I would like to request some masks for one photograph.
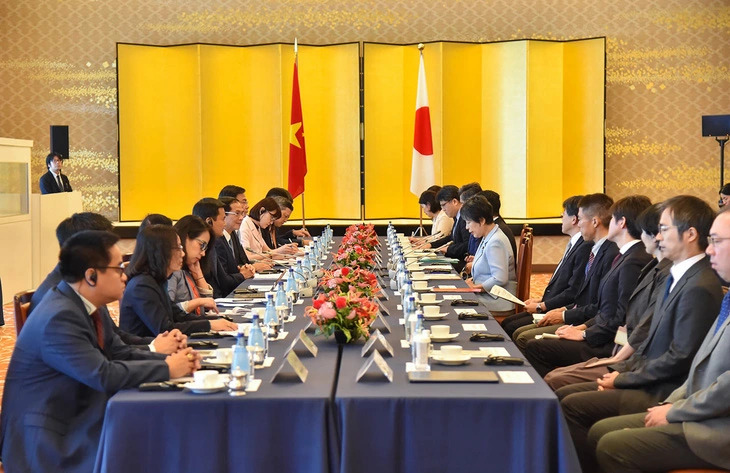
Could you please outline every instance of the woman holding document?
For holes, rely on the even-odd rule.
[[[494,222],[493,210],[486,198],[479,195],[470,198],[462,207],[461,214],[465,220],[468,231],[476,238],[483,238],[475,254],[471,271],[473,276],[465,281],[472,287],[482,287],[487,294],[480,294],[481,301],[491,311],[507,311],[515,309],[513,303],[489,294],[492,287],[496,285],[502,287],[512,294],[516,294],[517,286],[514,257],[508,238]]]

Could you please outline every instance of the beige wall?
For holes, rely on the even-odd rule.
[[[656,200],[681,192],[694,194],[714,202],[718,187],[718,147],[714,140],[700,137],[700,115],[730,113],[730,74],[726,57],[730,57],[730,7],[726,1],[642,0],[604,2],[504,0],[450,0],[445,2],[373,0],[359,2],[343,0],[226,0],[214,3],[195,0],[112,1],[108,0],[8,0],[0,3],[0,135],[34,140],[32,179],[37,192],[37,180],[45,169],[49,124],[69,124],[73,159],[66,165],[74,188],[84,192],[84,208],[118,218],[115,46],[117,41],[156,44],[199,42],[239,44],[298,41],[309,44],[366,41],[406,43],[437,40],[486,41],[528,38],[564,39],[607,36],[606,189],[614,198],[641,192]]]

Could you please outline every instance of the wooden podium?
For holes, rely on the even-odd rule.
[[[60,249],[55,232],[56,228],[61,221],[75,213],[83,211],[82,204],[82,197],[80,192],[75,191],[42,195],[33,193],[31,197],[32,245],[32,252],[33,258],[32,269],[33,287],[37,287],[57,264]]]

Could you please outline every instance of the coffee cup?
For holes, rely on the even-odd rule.
[[[422,308],[423,311],[425,316],[435,316],[439,314],[440,312],[440,307],[436,305],[427,305]]]
[[[420,298],[421,302],[428,303],[432,303],[436,301],[436,294],[434,293],[424,293],[420,295]]]
[[[447,325],[432,325],[431,327],[431,331],[432,337],[437,338],[443,338],[449,335],[450,331],[450,327]]]
[[[414,289],[420,290],[424,290],[427,289],[428,285],[428,282],[426,281],[413,281],[413,285]]]
[[[198,370],[193,374],[195,383],[198,387],[209,388],[215,387],[217,385],[219,377],[219,372],[212,370]]]
[[[221,363],[231,363],[232,359],[232,350],[229,348],[219,348],[215,350],[215,358],[216,362]]]
[[[463,350],[462,346],[456,345],[446,345],[441,347],[441,353],[443,358],[448,359],[452,359],[459,358],[462,354],[462,350]]]

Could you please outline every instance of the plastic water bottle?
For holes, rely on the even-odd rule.
[[[287,305],[287,299],[286,292],[284,288],[284,282],[280,280],[278,283],[278,285],[276,293],[275,306],[283,306]]]
[[[242,330],[239,330],[236,337],[236,343],[233,347],[232,352],[232,360],[231,371],[235,371],[238,370],[252,375],[249,360],[249,356],[244,339],[244,334]]]
[[[416,312],[416,317],[412,324],[411,342],[410,342],[413,360],[415,365],[417,352],[416,351],[417,341],[420,336],[424,326],[424,321],[423,314],[420,310]]]
[[[427,370],[429,365],[429,356],[428,352],[429,350],[430,338],[428,334],[428,330],[422,330],[414,337],[414,341],[411,346],[414,347],[414,355],[413,360],[414,368],[419,371]]]
[[[266,355],[265,350],[266,346],[258,315],[259,314],[254,314],[252,322],[252,326],[249,334],[247,347],[253,354],[254,363],[251,364],[262,363],[264,360]],[[253,376],[253,365],[252,368],[252,372],[251,376]]]
[[[413,320],[416,316],[416,307],[415,296],[411,295],[407,300],[403,302],[404,323],[405,333],[405,339],[409,342],[411,341],[412,325],[411,325]]]
[[[266,340],[270,339],[276,332],[279,326],[279,320],[277,315],[274,294],[269,291],[266,295],[266,304],[264,316],[264,324],[267,329],[267,335]],[[268,346],[266,346],[267,350],[268,352]]]
[[[414,293],[411,279],[409,278],[408,278],[404,286],[401,290],[401,298],[402,304],[405,304],[410,296],[414,295]]]
[[[290,293],[297,292],[298,288],[297,289],[296,278],[296,274],[293,268],[291,266],[288,271],[288,276],[286,286],[286,293]]]

